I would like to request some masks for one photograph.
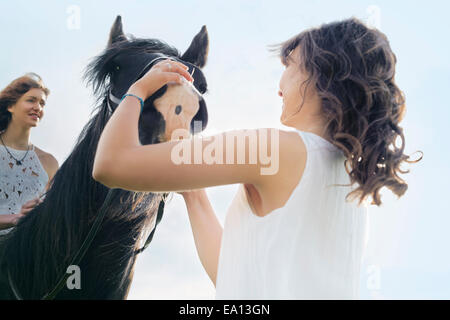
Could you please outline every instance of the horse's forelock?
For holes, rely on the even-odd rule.
[[[112,71],[112,60],[120,54],[137,56],[138,54],[160,53],[168,56],[180,58],[180,53],[177,49],[158,39],[137,39],[130,36],[130,40],[117,42],[106,48],[101,54],[97,56],[88,64],[83,77],[87,84],[87,85],[91,85],[95,95],[99,100],[104,96],[109,86],[109,77]]]

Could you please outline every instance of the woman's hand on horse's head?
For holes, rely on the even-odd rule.
[[[193,77],[188,72],[188,67],[185,65],[179,62],[167,59],[156,64],[141,78],[132,85],[127,92],[135,94],[145,100],[164,85],[170,82],[182,83],[184,77],[188,81],[193,81]]]

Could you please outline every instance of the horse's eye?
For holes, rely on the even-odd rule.
[[[176,105],[175,112],[177,115],[181,113],[182,109],[181,105],[178,105],[177,107]]]

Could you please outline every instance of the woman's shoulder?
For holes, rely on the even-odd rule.
[[[271,150],[277,152],[280,163],[289,164],[287,163],[297,164],[300,158],[305,157],[306,153],[306,145],[304,139],[298,130],[286,130],[275,128],[260,128],[255,130],[260,132],[265,131],[267,132],[265,136],[268,140],[260,139],[259,143],[267,142],[267,150]]]
[[[306,143],[303,136],[302,135],[299,130],[281,130],[280,128],[279,132],[280,140],[280,147],[285,148],[288,153],[292,153],[300,155],[304,155],[306,152]]]
[[[306,154],[306,143],[300,131],[296,130],[286,130],[270,127],[265,127],[261,128],[245,129],[225,131],[225,135],[229,134],[234,137],[234,136],[243,137],[251,135],[259,137],[258,144],[260,148],[265,148],[265,150],[271,150],[277,153],[278,159],[285,158],[289,160],[298,159]]]
[[[47,173],[49,177],[50,180],[59,168],[59,164],[57,160],[52,154],[41,149],[34,145],[34,149],[39,159]]]
[[[306,146],[302,136],[297,131],[277,129],[273,129],[274,135],[271,135],[271,152],[270,156],[275,164],[271,165],[277,169],[273,170],[274,174],[261,176],[259,185],[256,188],[262,200],[261,206],[264,207],[257,215],[263,216],[276,209],[284,206],[301,179],[306,165]],[[274,141],[278,146],[273,145]],[[276,138],[273,141],[272,137]]]

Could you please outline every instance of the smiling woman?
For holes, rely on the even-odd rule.
[[[51,180],[58,168],[58,163],[53,156],[30,143],[31,128],[36,127],[44,116],[44,108],[49,91],[44,85],[40,77],[33,73],[29,73],[11,82],[0,94],[0,192],[0,235],[6,234],[17,224],[19,220],[41,202],[45,192],[48,188]]]

